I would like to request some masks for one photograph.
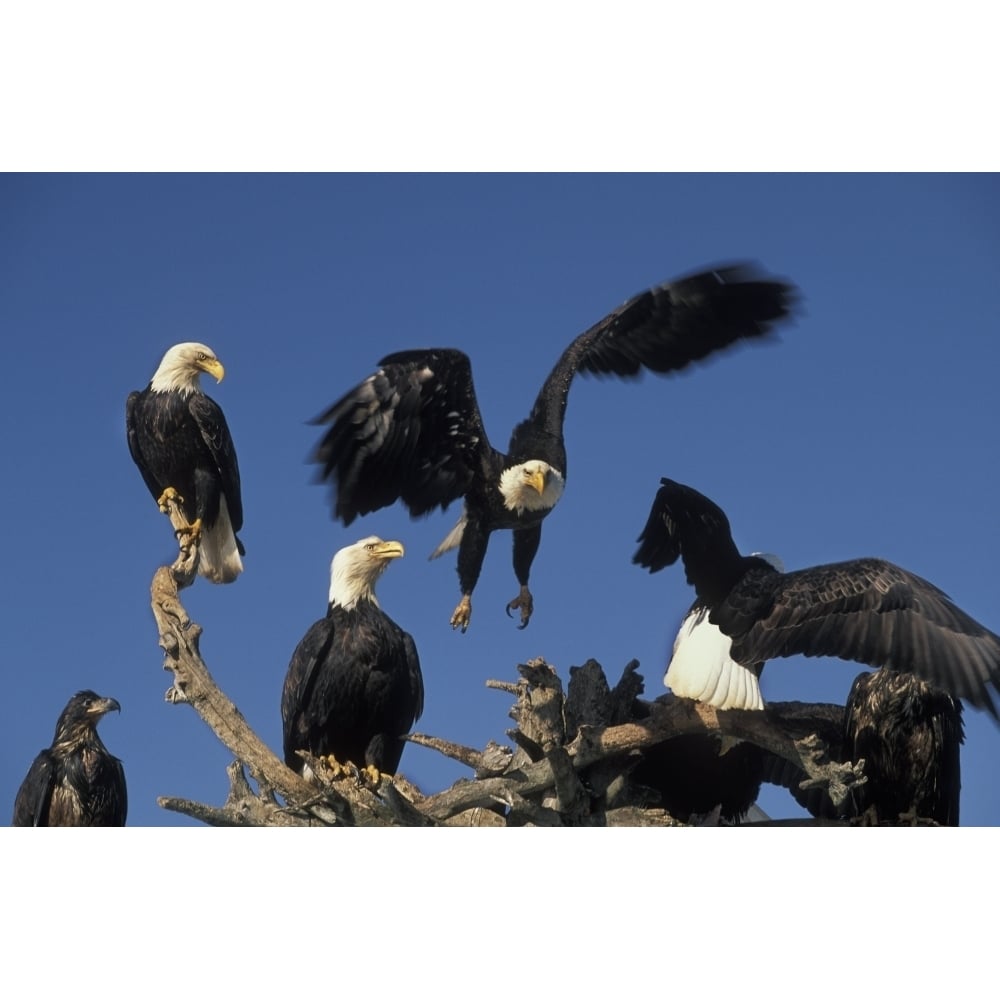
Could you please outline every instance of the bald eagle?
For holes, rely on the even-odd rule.
[[[855,809],[858,814],[870,813],[875,820],[896,821],[901,816],[922,817],[943,825],[959,825],[960,777],[960,747],[964,740],[961,701],[912,676],[891,671],[862,672],[853,683],[846,706],[844,748],[846,760],[863,761],[866,781],[855,790]]]
[[[506,610],[520,612],[520,628],[526,627],[534,609],[528,584],[530,569],[540,543],[542,522],[562,496],[568,470],[562,430],[569,389],[576,372],[636,378],[644,370],[671,373],[743,339],[762,337],[790,313],[794,290],[787,284],[760,276],[747,265],[704,272],[656,287],[635,296],[571,342],[543,384],[528,418],[514,428],[506,455],[490,446],[476,399],[469,357],[455,349],[408,350],[383,357],[378,371],[353,388],[314,421],[330,425],[311,457],[320,467],[320,479],[334,483],[334,515],[348,526],[355,518],[401,500],[415,518],[463,497],[463,512],[457,524],[431,557],[458,547],[457,569],[462,597],[449,623],[465,632],[471,620],[471,596],[480,575],[491,532],[501,529],[513,530],[513,568],[521,589]]]
[[[398,766],[406,735],[423,710],[423,683],[417,651],[412,637],[382,611],[375,597],[374,584],[392,560],[405,554],[403,544],[370,536],[338,551],[332,561],[327,616],[313,624],[295,649],[285,678],[281,703],[284,757],[287,766],[302,773],[304,761],[295,752],[303,749],[316,756],[333,756],[339,764],[350,763],[379,772],[394,773]]]
[[[798,803],[815,817],[826,819],[859,819],[866,823],[894,823],[921,819],[948,826],[958,826],[961,783],[960,751],[964,738],[961,701],[911,675],[891,670],[864,671],[857,676],[849,693],[839,734],[822,734],[832,761],[860,763],[866,781],[852,787],[847,799],[836,808],[824,788],[801,786],[807,775],[790,761],[763,751],[764,780],[788,788]]]
[[[719,808],[719,818],[726,823],[740,824],[757,799],[763,779],[763,751],[753,744],[744,741],[728,747],[711,734],[693,733],[674,737],[644,749],[640,761],[631,773],[631,781],[657,791],[662,807],[676,820],[687,824]]]
[[[998,717],[989,688],[1000,689],[1000,638],[966,614],[933,584],[883,559],[867,558],[784,573],[763,556],[742,556],[734,544],[728,519],[719,507],[694,489],[664,478],[655,498],[632,561],[654,573],[682,557],[688,581],[698,595],[682,626],[664,682],[676,693],[722,708],[763,709],[758,680],[766,659],[787,656],[831,656],[907,673]]]
[[[119,703],[114,698],[103,698],[88,689],[73,695],[59,717],[52,745],[37,755],[20,787],[15,800],[13,826],[125,826],[127,810],[127,795],[124,771],[121,761],[110,754],[97,733],[97,725],[108,711],[120,711]]]
[[[125,411],[129,450],[153,498],[162,506],[170,496],[176,496],[199,544],[198,572],[213,583],[231,583],[242,571],[243,545],[235,533],[242,529],[243,521],[239,467],[231,435],[221,408],[201,390],[199,378],[203,371],[222,381],[224,368],[210,348],[200,343],[180,343],[168,349],[147,388],[129,394]]]

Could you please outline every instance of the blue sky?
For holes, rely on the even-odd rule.
[[[0,423],[5,459],[5,673],[12,698],[0,737],[0,806],[7,811],[34,754],[49,743],[58,713],[73,692],[86,686],[120,700],[123,711],[102,723],[102,736],[126,766],[133,825],[189,824],[155,805],[158,794],[222,803],[229,755],[190,708],[169,706],[147,591],[154,568],[174,557],[173,537],[130,460],[124,436],[124,398],[147,382],[166,347],[185,339],[209,343],[227,368],[224,383],[204,386],[227,413],[242,467],[247,571],[230,587],[199,581],[182,598],[203,631],[202,652],[211,672],[263,739],[280,752],[279,694],[290,654],[309,625],[324,613],[331,554],[368,533],[401,539],[408,550],[379,583],[381,604],[418,642],[427,693],[419,730],[477,747],[504,738],[511,698],[484,686],[488,678],[514,680],[516,663],[543,655],[561,672],[596,657],[614,683],[628,659],[638,658],[650,698],[661,693],[665,658],[692,595],[678,567],[650,577],[629,563],[661,475],[706,492],[727,511],[742,549],[776,551],[790,568],[866,555],[881,555],[933,581],[983,624],[1000,630],[995,501],[1000,479],[995,456],[1000,184],[992,175],[148,175],[5,175],[0,178],[0,318],[8,353]],[[459,509],[412,522],[401,507],[377,512],[343,529],[305,459],[319,432],[307,423],[392,350],[424,346],[456,346],[470,354],[486,430],[500,448],[569,340],[636,291],[707,264],[748,258],[795,283],[802,293],[801,316],[772,343],[738,350],[678,376],[625,382],[579,378],[572,387],[566,423],[568,489],[546,525],[532,575],[535,617],[523,633],[503,612],[516,591],[508,535],[493,536],[465,636],[447,626],[459,595],[453,557],[426,559],[453,524]],[[985,714],[968,709],[963,757],[962,823],[1000,825],[1000,790],[994,777],[1000,730]],[[790,660],[769,663],[762,684],[770,700],[843,700],[859,667],[838,661]],[[467,772],[424,748],[408,747],[401,770],[426,791],[439,790]],[[800,814],[787,793],[773,788],[760,802],[776,818]]]

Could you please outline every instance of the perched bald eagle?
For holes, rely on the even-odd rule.
[[[200,343],[181,343],[169,348],[145,390],[130,392],[125,410],[129,450],[153,498],[162,506],[170,495],[178,495],[184,513],[199,541],[198,572],[213,583],[231,583],[243,571],[241,556],[246,551],[236,534],[243,526],[240,476],[235,448],[222,409],[200,389],[200,374],[205,371],[221,382],[225,369],[210,348]]]
[[[724,708],[762,709],[758,680],[765,661],[782,655],[831,656],[911,674],[998,717],[989,688],[1000,689],[1000,638],[963,612],[939,589],[923,579],[882,559],[869,558],[815,567],[785,574],[761,556],[742,556],[734,544],[728,519],[719,507],[696,490],[663,478],[633,561],[654,573],[682,557],[688,581],[698,595],[681,629],[665,679],[674,693]]]
[[[281,705],[285,763],[300,773],[304,765],[296,750],[306,750],[316,756],[333,756],[337,761],[394,774],[404,748],[404,737],[423,710],[423,682],[414,639],[381,610],[374,593],[374,584],[392,560],[405,554],[403,544],[370,536],[340,550],[333,557],[327,616],[311,626],[293,653],[284,683]]]
[[[741,340],[764,336],[790,313],[794,289],[745,265],[704,272],[639,293],[571,342],[545,381],[528,418],[514,428],[506,455],[490,446],[477,402],[469,357],[454,349],[411,350],[384,356],[378,370],[328,408],[315,422],[330,425],[311,458],[321,467],[320,477],[334,483],[334,515],[348,525],[357,517],[402,500],[414,518],[464,498],[462,518],[431,557],[457,547],[461,598],[450,623],[465,632],[471,619],[471,596],[479,577],[491,532],[501,529],[513,530],[513,567],[521,589],[506,611],[520,611],[520,628],[526,627],[534,610],[528,575],[540,542],[542,522],[561,497],[568,471],[562,430],[569,389],[576,372],[636,378],[643,370],[671,373]]]
[[[942,825],[958,826],[961,783],[960,751],[964,738],[961,701],[908,674],[890,670],[860,672],[852,684],[837,737],[822,734],[832,761],[861,763],[865,781],[853,787],[845,802],[835,807],[825,789],[800,786],[807,776],[801,769],[785,759],[762,751],[764,780],[788,788],[798,803],[815,817],[826,819],[860,819],[867,823],[892,823],[923,819]]]
[[[845,759],[864,762],[866,781],[855,791],[855,808],[858,815],[872,811],[876,820],[896,821],[901,815],[927,818],[941,825],[959,825],[960,778],[960,748],[964,740],[961,701],[913,676],[892,671],[862,672],[853,683],[846,706],[844,749]]]
[[[641,759],[631,773],[631,781],[657,791],[662,807],[675,819],[687,824],[719,808],[719,818],[728,823],[740,823],[757,800],[763,779],[763,751],[754,744],[743,742],[728,746],[711,734],[692,733],[674,737],[644,749]]]
[[[121,761],[110,754],[97,733],[97,725],[108,711],[120,711],[119,703],[114,698],[103,698],[88,689],[73,695],[59,717],[52,745],[37,755],[20,787],[15,800],[13,826],[125,826],[127,810],[127,796],[125,776]]]

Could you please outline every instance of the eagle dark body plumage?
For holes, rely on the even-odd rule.
[[[800,788],[807,775],[788,760],[764,753],[764,780],[787,788],[799,804],[814,817],[828,819],[862,819],[866,822],[896,823],[901,817],[928,820],[941,825],[958,826],[961,783],[960,751],[964,738],[961,701],[906,673],[884,670],[861,672],[853,682],[836,738],[823,734],[832,761],[861,763],[865,781],[854,786],[841,806],[835,807],[827,792],[820,787]]]
[[[100,697],[91,691],[82,691],[73,696],[59,717],[52,745],[37,755],[18,791],[14,807],[13,826],[125,826],[127,811],[127,791],[123,763],[108,751],[97,733],[96,725],[107,711],[120,710],[117,701]]]
[[[156,500],[170,487],[182,498],[181,507],[188,523],[200,522],[203,533],[199,550],[199,572],[213,582],[232,582],[243,569],[240,557],[246,551],[236,533],[244,527],[239,464],[230,431],[221,407],[201,390],[198,379],[202,371],[221,379],[224,370],[212,352],[202,344],[177,344],[167,352],[149,385],[143,390],[130,393],[126,403],[126,425],[129,451],[152,497]]]
[[[764,776],[763,753],[755,744],[740,742],[722,753],[722,740],[716,737],[699,733],[677,736],[645,749],[640,762],[631,773],[631,782],[656,790],[662,806],[673,818],[685,823],[719,809],[719,818],[729,823],[739,823],[757,799]]]
[[[181,505],[187,520],[202,519],[206,528],[213,528],[219,513],[221,495],[225,493],[234,531],[238,531],[244,526],[238,462],[224,414],[216,402],[204,393],[194,393],[186,398],[177,392],[155,393],[148,388],[131,393],[127,402],[127,422],[130,451],[152,496],[157,499],[168,486],[174,486],[185,500]]]
[[[353,610],[331,607],[327,616],[312,625],[292,655],[282,694],[284,760],[290,768],[301,772],[303,763],[294,751],[304,748],[315,756],[333,755],[340,763],[350,761],[361,767],[372,765],[382,772],[395,773],[405,745],[403,739],[422,712],[424,691],[414,641],[376,606],[363,601]]]
[[[402,543],[371,536],[338,551],[331,564],[331,583],[327,615],[312,625],[294,651],[285,677],[281,702],[284,759],[289,767],[301,773],[304,761],[295,752],[302,749],[316,756],[332,756],[341,764],[350,761],[361,768],[372,766],[381,772],[396,772],[405,743],[403,739],[422,712],[424,692],[418,654],[413,639],[378,606],[373,585],[392,559],[403,556]]]
[[[322,479],[333,483],[333,515],[349,525],[355,518],[401,500],[414,518],[463,499],[463,518],[434,554],[459,547],[458,569],[463,599],[452,618],[453,626],[467,627],[471,611],[471,594],[478,580],[491,532],[506,528],[514,531],[514,569],[522,592],[507,608],[521,608],[521,626],[527,625],[532,607],[528,584],[530,569],[541,538],[541,523],[560,498],[568,474],[563,425],[570,386],[577,372],[630,378],[645,370],[663,374],[679,370],[737,342],[763,336],[791,313],[794,289],[779,281],[765,279],[749,266],[716,269],[665,284],[637,295],[570,342],[540,389],[528,418],[514,427],[506,455],[492,447],[487,437],[475,393],[469,358],[460,350],[437,348],[397,352],[381,359],[378,371],[353,388],[315,420],[329,426],[312,456]]]
[[[852,686],[845,710],[844,754],[848,760],[863,760],[867,781],[854,792],[854,810],[859,816],[873,809],[876,820],[895,821],[901,814],[910,814],[946,825],[959,825],[960,787],[960,747],[964,740],[961,701],[909,675],[886,670],[859,674]]]
[[[758,556],[742,557],[735,548],[726,516],[712,501],[690,488],[664,478],[655,499],[633,561],[654,571],[683,558],[687,580],[695,587],[699,602],[710,609],[708,619],[729,641],[732,660],[748,666],[774,658],[794,655],[835,657],[912,674],[931,685],[997,715],[990,689],[1000,690],[1000,638],[955,605],[940,589],[917,575],[881,559],[867,558],[782,573]]]

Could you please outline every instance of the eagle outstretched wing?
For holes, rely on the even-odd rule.
[[[401,500],[416,517],[461,498],[492,451],[484,430],[473,386],[470,361],[463,352],[452,349],[409,350],[388,355],[379,362],[379,370],[348,392],[312,422],[330,425],[311,458],[320,465],[320,479],[334,482],[335,500],[334,515],[348,526],[355,518]]]
[[[549,433],[560,435],[569,386],[576,372],[631,378],[638,377],[644,370],[661,374],[677,371],[741,341],[765,336],[792,312],[797,294],[792,285],[767,277],[753,265],[744,264],[713,269],[658,285],[634,296],[573,340],[549,375],[534,404],[531,421],[543,425]]]
[[[989,687],[1000,689],[1000,638],[955,605],[940,589],[918,576],[882,559],[860,559],[783,574],[753,568],[729,597],[712,611],[711,620],[732,639],[732,655],[743,663],[783,656],[830,656],[910,673],[997,716]]]
[[[638,539],[639,547],[633,557],[632,562],[655,573],[683,558],[687,582],[696,588],[699,598],[712,597],[704,592],[704,574],[699,572],[706,563],[710,564],[713,576],[736,579],[735,574],[742,572],[742,558],[732,539],[730,523],[726,515],[718,505],[697,491],[667,478],[662,478],[646,523]]]

